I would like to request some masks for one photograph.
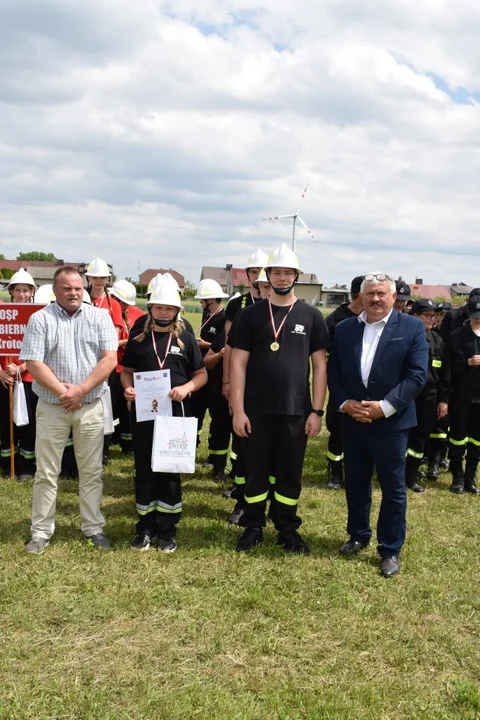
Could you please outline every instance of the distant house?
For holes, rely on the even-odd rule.
[[[340,285],[336,284],[331,287],[323,288],[321,294],[321,300],[324,305],[328,307],[338,306],[350,300],[350,292],[346,285]]]
[[[454,296],[460,297],[466,300],[470,293],[473,288],[469,286],[462,282],[453,284],[450,287],[451,295]]]
[[[172,268],[166,269],[161,268],[159,269],[148,269],[142,272],[139,277],[139,285],[148,286],[149,282],[158,274],[161,273],[161,274],[170,273],[179,285],[181,291],[183,291],[185,287],[185,277],[175,270],[171,269]]]
[[[249,288],[247,275],[245,269],[241,268],[235,268],[231,265],[227,264],[224,268],[209,266],[202,267],[200,280],[207,278],[216,280],[222,288],[222,290],[230,296],[237,292],[244,293]],[[295,294],[297,298],[311,304],[315,304],[320,301],[320,297],[322,292],[322,285],[318,281],[316,274],[300,273],[298,281],[295,287]]]
[[[433,299],[441,297],[450,302],[451,300],[451,295],[449,287],[442,285],[429,285],[421,283],[415,283],[413,284],[409,284],[412,295],[418,298]]]
[[[52,283],[55,272],[62,266],[71,266],[75,267],[83,278],[84,284],[86,284],[85,275],[87,263],[67,262],[63,260],[59,260],[55,262],[45,261],[13,260],[0,260],[0,269],[3,268],[11,270],[15,272],[22,268],[30,273],[38,287],[43,285]],[[0,280],[0,283],[5,286],[10,281]],[[113,273],[113,267],[109,265],[109,266]]]

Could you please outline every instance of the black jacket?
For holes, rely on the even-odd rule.
[[[460,328],[454,331],[448,338],[448,343],[452,376],[452,384],[455,395],[460,394],[464,396],[467,402],[480,402],[480,366],[476,366],[472,367],[468,365],[468,359],[477,354],[480,354],[480,338],[472,331],[469,322]]]
[[[333,340],[335,333],[335,329],[338,324],[345,319],[358,316],[348,307],[350,303],[343,303],[338,307],[330,314],[326,318],[326,324],[332,338]]]
[[[429,359],[426,383],[420,394],[417,396],[417,400],[436,400],[437,403],[443,402],[448,403],[451,391],[451,382],[450,359],[447,346],[438,334],[432,331],[427,331],[426,335],[429,346]]]
[[[443,340],[446,341],[451,333],[463,326],[466,320],[468,320],[467,308],[466,305],[460,308],[452,310],[446,312],[438,331]]]

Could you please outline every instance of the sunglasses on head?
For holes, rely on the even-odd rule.
[[[389,274],[383,273],[373,273],[371,274],[367,274],[364,279],[367,283],[370,282],[375,281],[380,282],[389,281],[393,281],[395,280],[388,275]]]

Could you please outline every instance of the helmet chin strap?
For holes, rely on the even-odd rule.
[[[173,319],[169,320],[164,320],[153,318],[154,324],[158,327],[163,327],[163,328],[167,327],[172,324],[177,320],[178,316],[179,313],[177,312]],[[149,310],[150,315],[151,315],[151,311]]]
[[[297,273],[295,279],[295,280],[292,285],[286,288],[275,288],[271,282],[270,279],[270,275],[267,271],[267,278],[271,285],[273,292],[278,295],[283,296],[288,295],[293,289],[297,283],[299,274]]]

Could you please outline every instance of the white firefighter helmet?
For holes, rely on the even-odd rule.
[[[212,279],[207,278],[200,281],[197,290],[197,294],[195,295],[195,299],[200,300],[215,299],[228,298],[228,294],[224,293],[219,283]]]
[[[269,269],[278,267],[291,268],[301,272],[298,259],[296,255],[292,250],[288,248],[286,244],[282,244],[280,247],[275,249],[264,266],[266,270]]]
[[[254,253],[250,255],[247,261],[245,268],[247,270],[254,267],[263,268],[268,261],[269,257],[263,250],[257,249]]]
[[[167,272],[163,274],[163,282],[167,282],[171,283],[172,287],[173,285],[177,291],[177,292],[181,293],[181,290],[178,284],[178,283],[172,275],[168,272]]]
[[[7,289],[16,284],[23,284],[32,286],[36,289],[36,285],[33,278],[31,274],[23,268],[21,268],[11,277],[9,284],[8,282]]]
[[[111,273],[110,269],[108,265],[104,260],[99,257],[95,257],[88,265],[86,271],[86,277],[110,277]]]
[[[34,303],[43,304],[49,304],[55,301],[55,295],[53,291],[53,284],[46,284],[39,287],[34,296]]]
[[[263,282],[264,283],[269,283],[269,281],[268,279],[264,268],[263,267],[257,279],[258,284],[259,283]]]
[[[178,292],[171,283],[164,282],[153,291],[147,303],[147,307],[153,304],[167,305],[181,308],[181,300]]]
[[[90,296],[86,289],[83,290],[83,295],[82,302],[87,304],[92,305],[92,301]]]
[[[115,297],[128,305],[132,306],[135,305],[136,293],[136,289],[134,285],[125,279],[119,279],[114,282],[112,287],[108,289],[108,292]]]
[[[175,288],[176,291],[180,293],[180,289],[176,280],[169,272],[163,274],[159,273],[148,283],[146,294],[148,295],[152,294],[156,289],[164,284],[170,284],[170,286]]]
[[[241,293],[237,291],[230,297],[229,301],[233,300],[239,297],[241,297]]]

